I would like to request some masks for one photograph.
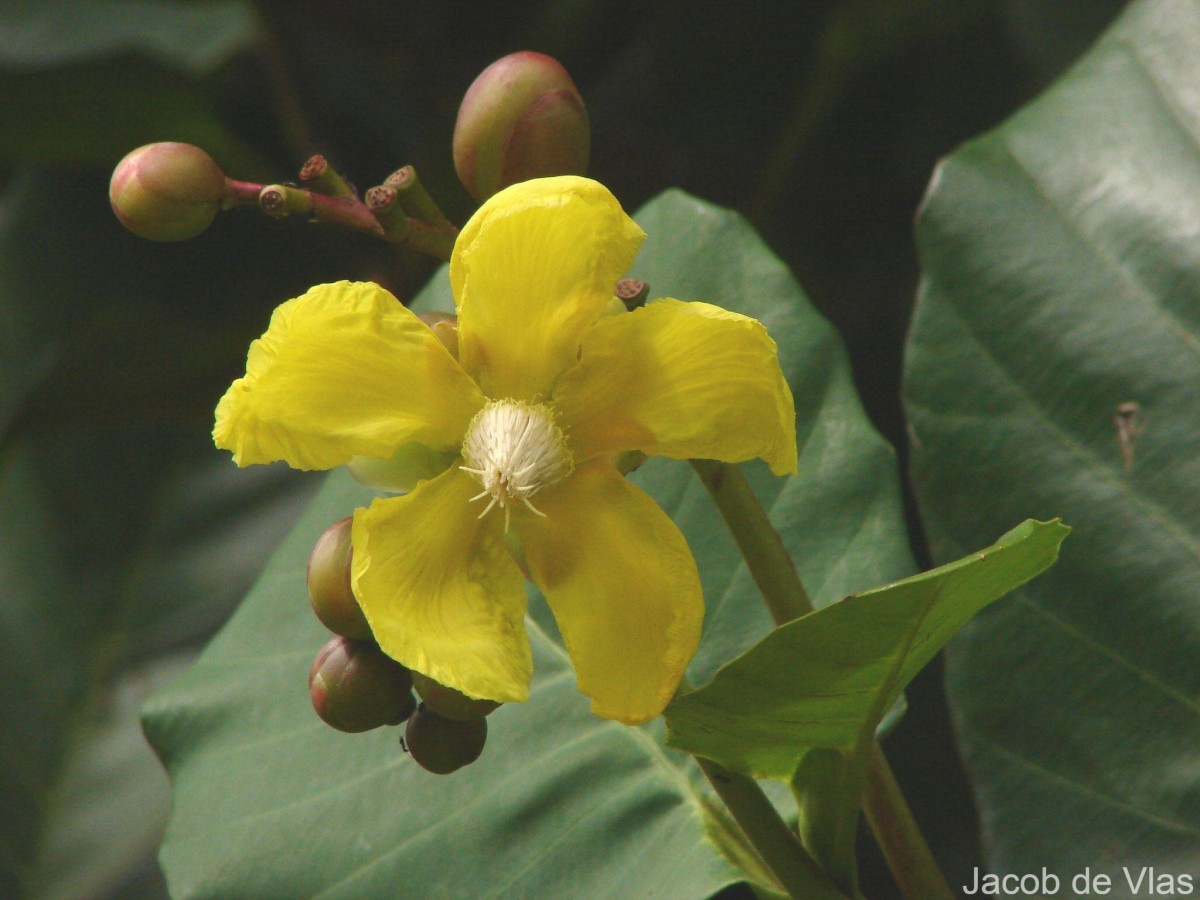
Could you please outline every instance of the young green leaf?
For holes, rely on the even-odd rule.
[[[790,780],[807,751],[816,748],[858,751],[872,738],[881,718],[906,685],[953,634],[980,609],[1034,577],[1052,563],[1069,528],[1056,521],[1045,523],[1027,521],[1001,537],[993,546],[948,565],[879,588],[858,593],[780,627],[746,653],[722,668],[707,686],[676,699],[666,711],[669,744],[716,761],[753,777]]]

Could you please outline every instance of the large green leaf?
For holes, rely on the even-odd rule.
[[[370,496],[342,474],[334,474],[229,625],[182,679],[146,706],[145,724],[175,783],[175,812],[161,856],[173,893],[179,897],[360,896],[525,896],[536,897],[707,896],[746,876],[726,858],[745,855],[737,833],[715,809],[706,785],[685,756],[664,746],[661,723],[633,729],[590,716],[542,602],[534,598],[529,619],[537,670],[529,704],[504,706],[490,718],[489,744],[479,762],[447,779],[426,774],[401,754],[393,729],[353,736],[332,732],[312,714],[306,692],[306,668],[326,636],[306,606],[304,560],[322,529]],[[808,305],[795,282],[741,219],[673,191],[652,202],[638,217],[650,236],[633,273],[652,282],[654,293],[715,301],[764,320],[780,344],[781,358],[798,401],[801,446],[800,477],[784,482],[755,467],[752,475],[820,603],[910,572],[891,452],[868,426],[853,390],[845,358],[832,329]],[[679,522],[699,560],[708,606],[706,633],[690,674],[700,680],[769,631],[772,625],[705,491],[684,463],[657,460],[633,475]],[[451,303],[443,270],[418,305],[445,309]]]
[[[1004,535],[990,547],[933,570],[851,596],[780,627],[746,653],[724,666],[709,685],[675,700],[665,713],[669,744],[716,761],[752,777],[791,780],[804,754],[815,748],[861,751],[900,692],[963,624],[985,606],[1034,577],[1052,563],[1068,530],[1062,524],[1026,522]]]
[[[965,760],[973,773],[991,865],[1003,873],[1105,871],[1113,877],[1114,895],[1129,895],[1120,867],[1157,866],[1160,873],[1194,873],[1200,864],[1200,383],[1200,92],[1200,19],[1195,2],[1137,2],[1067,77],[1005,125],[954,153],[937,172],[917,229],[924,273],[908,357],[905,393],[913,437],[913,474],[935,556],[950,559],[1017,518],[1061,516],[1077,530],[1051,573],[976,618],[948,648],[948,685]]]

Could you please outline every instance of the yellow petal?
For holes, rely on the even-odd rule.
[[[658,715],[670,700],[700,638],[704,604],[695,562],[679,529],[648,495],[624,480],[609,463],[597,459],[578,468],[567,480],[539,494],[537,506],[546,517],[514,516],[513,527],[521,541],[531,578],[547,597],[576,670],[580,691],[592,698],[592,710],[598,715],[634,725]]]
[[[352,530],[352,588],[382,649],[402,664],[473,697],[505,702],[526,700],[532,669],[531,648],[523,625],[526,600],[523,576],[505,547],[502,515],[478,518],[482,505],[469,501],[479,490],[477,481],[453,467],[405,496],[378,500],[355,513]]]
[[[796,472],[797,456],[793,398],[779,365],[776,345],[760,322],[709,304],[662,299],[629,314],[602,318],[585,334],[579,363],[563,375],[553,400],[562,427],[577,459],[632,450],[676,458],[708,458],[732,463],[762,457],[777,476]]]
[[[282,460],[298,469],[326,469],[345,463],[355,456],[388,457],[403,443],[414,439],[437,449],[458,449],[471,418],[484,402],[480,391],[428,327],[384,289],[372,283],[340,282],[316,287],[276,308],[266,333],[250,345],[246,375],[234,382],[217,406],[214,439],[218,447],[232,451],[239,466]]]
[[[514,185],[494,195],[475,213],[459,235],[451,258],[450,276],[458,308],[460,359],[490,398],[528,400],[548,397],[556,379],[576,358],[581,332],[601,314],[612,296],[615,283],[626,273],[645,235],[625,213],[611,193],[599,183],[572,175],[534,180]]]

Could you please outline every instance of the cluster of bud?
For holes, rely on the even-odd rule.
[[[353,551],[351,540],[352,518],[347,517],[328,528],[316,542],[308,563],[307,582],[312,607],[319,620],[336,635],[320,649],[309,672],[310,695],[314,709],[321,719],[339,731],[355,733],[408,722],[400,744],[423,769],[435,774],[448,774],[478,759],[488,735],[485,717],[501,705],[493,701],[471,698],[420,673],[408,670],[383,652],[373,638],[369,625],[352,591],[351,574]]]
[[[404,166],[362,197],[321,155],[310,158],[300,170],[300,184],[257,184],[227,178],[212,157],[198,146],[174,142],[148,144],[129,153],[116,167],[110,182],[110,203],[119,220],[135,234],[156,241],[181,241],[205,232],[220,210],[253,204],[272,218],[302,218],[339,225],[448,261],[458,230],[442,212],[410,166]],[[540,53],[525,51],[508,55],[487,67],[468,88],[458,111],[452,146],[455,169],[468,192],[481,201],[507,186],[533,178],[586,172],[590,154],[590,124],[580,93],[561,63]]]

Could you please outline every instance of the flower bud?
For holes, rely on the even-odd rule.
[[[343,732],[362,732],[385,725],[398,725],[413,714],[416,704],[411,692],[411,679],[409,671],[388,657],[374,643],[352,640],[339,636],[326,643],[318,653],[309,673],[310,694],[315,711],[329,725]]]
[[[496,701],[471,698],[453,688],[441,684],[419,672],[412,672],[412,676],[414,689],[429,708],[440,716],[455,721],[467,721],[484,718],[501,705]]]
[[[422,702],[408,721],[403,743],[406,750],[421,767],[434,774],[445,775],[473,762],[480,756],[487,738],[487,721],[481,718],[468,721],[455,721],[439,715]]]
[[[208,227],[219,210],[225,193],[226,177],[210,155],[198,147],[183,143],[166,142],[146,145],[131,152],[116,166],[110,182],[110,203],[119,220],[132,232],[144,238],[157,241],[177,241],[195,237]]]
[[[555,59],[536,52],[524,51],[508,55],[487,67],[467,90],[459,110],[453,140],[453,153],[456,171],[467,190],[481,202],[507,185],[537,177],[585,173],[590,155],[590,127],[582,98],[566,70]]]
[[[307,568],[307,585],[313,609],[318,618],[331,632],[353,639],[373,640],[372,632],[351,588],[351,566],[352,554],[351,537],[352,517],[347,517],[329,528],[318,540],[310,556]]]

